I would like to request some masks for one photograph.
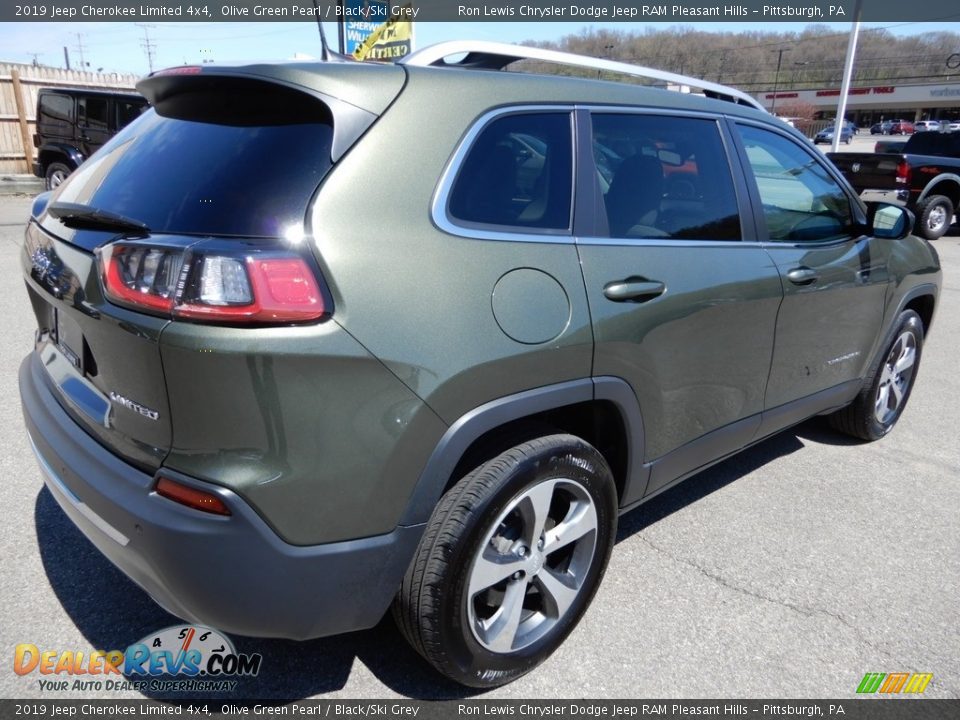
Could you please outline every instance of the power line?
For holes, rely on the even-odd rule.
[[[86,35],[81,33],[77,32],[73,33],[77,39],[77,44],[76,48],[79,54],[80,58],[80,62],[81,70],[85,70],[87,66],[84,55],[84,49],[85,49],[82,38]]]
[[[144,39],[140,44],[144,50],[147,57],[149,70],[152,73],[154,69],[153,61],[156,44],[151,41],[148,30],[157,26],[149,24],[136,23],[134,24],[143,29]]]

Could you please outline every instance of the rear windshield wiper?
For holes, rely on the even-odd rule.
[[[150,231],[147,225],[139,221],[117,214],[82,204],[63,202],[55,202],[47,207],[48,214],[58,219],[66,226],[77,229],[112,230],[148,235]]]

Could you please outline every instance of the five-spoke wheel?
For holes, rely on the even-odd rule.
[[[507,683],[534,668],[557,648],[583,615],[601,580],[615,536],[617,513],[616,492],[611,472],[602,454],[578,437],[552,433],[506,450],[463,477],[446,493],[432,515],[393,609],[400,629],[414,647],[441,672],[460,683],[476,687],[489,687]]]

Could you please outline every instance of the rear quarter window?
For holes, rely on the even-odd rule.
[[[565,231],[570,228],[573,164],[571,117],[569,112],[512,113],[497,118],[483,128],[464,157],[452,186],[447,209],[448,215],[455,224],[467,227],[495,226],[499,229],[516,232]]]
[[[38,123],[40,132],[48,134],[59,134],[69,130],[74,118],[74,102],[72,97],[62,95],[46,93],[41,94],[38,105]]]

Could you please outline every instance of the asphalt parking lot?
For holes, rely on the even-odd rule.
[[[811,420],[703,473],[621,519],[619,538],[606,578],[586,618],[556,655],[528,677],[484,696],[493,698],[852,697],[865,672],[931,672],[926,697],[960,698],[960,441],[960,229],[935,243],[944,266],[944,289],[910,405],[893,434],[877,444],[860,444],[836,435]],[[23,427],[17,387],[18,363],[31,350],[34,321],[20,277],[19,250],[30,199],[0,196],[0,300],[4,308],[4,341],[0,346],[0,502],[6,517],[0,536],[4,569],[0,586],[0,647],[6,656],[0,676],[0,696],[7,698],[141,697],[133,691],[44,693],[36,675],[18,676],[11,670],[15,645],[30,642],[42,650],[75,651],[121,648],[176,622],[97,553],[64,516],[43,484]],[[405,645],[389,618],[371,631],[302,643],[235,638],[238,650],[263,654],[260,676],[239,682],[235,698],[447,698],[464,696],[465,690],[442,680]]]

